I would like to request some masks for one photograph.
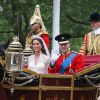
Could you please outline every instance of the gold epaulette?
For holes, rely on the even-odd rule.
[[[26,39],[26,44],[24,45],[30,45],[31,47],[32,43],[32,36],[30,37],[27,36]]]

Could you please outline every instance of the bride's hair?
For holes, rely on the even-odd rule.
[[[33,45],[33,41],[36,40],[40,42],[42,46],[41,50],[43,54],[44,53],[46,56],[47,54],[42,41],[40,38],[35,37],[34,39],[33,37],[32,43]]]

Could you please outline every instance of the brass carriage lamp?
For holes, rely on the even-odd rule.
[[[9,44],[9,45],[6,51],[6,58],[5,56],[6,64],[6,69],[8,73],[17,72],[21,71],[22,55],[22,51],[23,51],[21,43],[19,43],[19,40],[17,36],[14,36],[13,38],[13,42]]]
[[[25,68],[29,67],[28,66],[28,60],[29,56],[33,54],[33,51],[30,47],[30,45],[25,45],[25,48],[22,53],[22,66],[20,67]]]
[[[5,81],[9,82],[12,86],[11,89],[11,93],[15,92],[14,91],[14,87],[13,86],[15,83],[15,78],[19,75],[22,70],[21,69],[22,57],[22,53],[23,49],[21,43],[19,42],[19,38],[16,36],[13,37],[13,42],[10,43],[6,51],[5,57],[6,67],[6,71],[9,76],[9,78],[5,78]]]

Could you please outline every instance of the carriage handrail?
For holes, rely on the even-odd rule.
[[[89,84],[94,87],[99,88],[100,88],[100,86],[99,85],[95,85],[91,80],[91,79],[95,79],[100,78],[100,75],[93,77],[88,75],[84,75],[84,77]]]

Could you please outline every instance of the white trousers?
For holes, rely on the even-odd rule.
[[[100,96],[99,96],[97,100],[100,100]]]

